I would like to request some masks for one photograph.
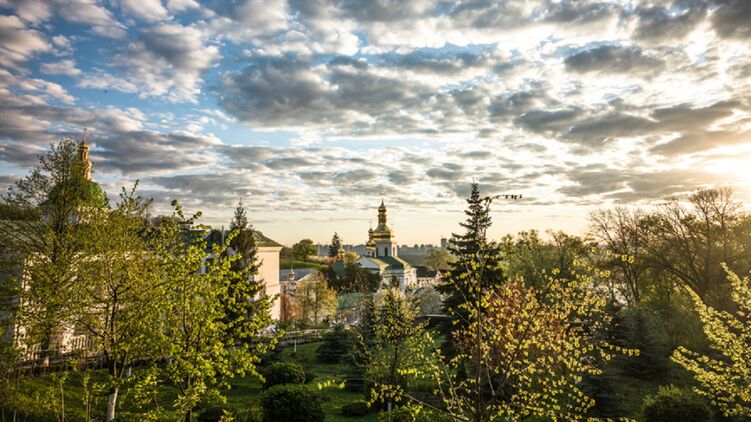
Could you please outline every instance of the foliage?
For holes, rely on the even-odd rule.
[[[431,314],[440,314],[442,305],[442,300],[441,296],[433,286],[426,286],[415,290],[414,294],[419,304],[420,314],[426,315]]]
[[[443,282],[437,286],[437,290],[444,295],[444,312],[452,317],[451,324],[444,324],[443,330],[447,343],[444,348],[449,355],[454,354],[453,338],[450,333],[458,328],[466,327],[469,321],[465,304],[478,301],[480,292],[479,285],[489,288],[500,285],[506,280],[501,267],[501,253],[500,246],[494,242],[489,242],[487,238],[487,231],[491,225],[490,208],[491,198],[480,198],[478,185],[473,182],[471,194],[467,200],[468,206],[466,212],[467,220],[459,224],[466,230],[464,234],[453,234],[449,242],[449,251],[456,257],[450,269],[444,276]]]
[[[645,422],[659,422],[670,421],[693,422],[708,422],[712,420],[710,410],[705,402],[699,397],[687,390],[678,388],[672,385],[660,387],[656,395],[646,397],[644,401],[643,410],[643,414]]]
[[[150,203],[136,195],[136,185],[129,191],[123,189],[119,201],[111,212],[94,209],[81,210],[81,214],[90,222],[81,229],[80,253],[88,258],[80,262],[69,302],[71,321],[92,341],[93,351],[101,354],[109,375],[110,396],[107,413],[108,420],[114,419],[118,393],[126,375],[126,368],[136,361],[161,356],[165,349],[165,340],[161,326],[166,297],[158,259],[154,259],[152,251],[154,237],[146,222]]]
[[[172,362],[164,368],[168,377],[177,387],[179,392],[173,406],[188,418],[195,407],[206,398],[219,395],[219,388],[227,385],[228,380],[237,375],[252,374],[258,376],[256,365],[270,344],[264,341],[248,342],[243,337],[235,338],[238,332],[242,336],[257,332],[270,324],[270,299],[264,296],[254,299],[254,314],[242,316],[242,331],[232,330],[232,321],[227,321],[227,304],[230,283],[244,276],[235,271],[234,261],[241,258],[240,254],[233,255],[224,253],[232,241],[232,235],[222,244],[215,244],[209,249],[199,227],[193,226],[200,213],[187,219],[178,203],[174,202],[176,222],[161,225],[159,237],[164,240],[154,254],[162,259],[161,265],[164,270],[165,288],[171,293],[164,312],[166,325],[170,330],[167,356],[171,356]]]
[[[363,416],[373,411],[369,406],[367,402],[361,400],[343,405],[341,411],[343,416],[347,416],[354,417]]]
[[[334,330],[325,334],[323,338],[323,342],[316,352],[317,359],[321,362],[328,363],[345,363],[350,360],[357,340],[357,334],[350,330],[345,329],[342,325],[337,325]]]
[[[262,397],[261,402],[264,411],[263,422],[319,422],[323,421],[325,416],[321,404],[321,399],[312,391],[307,387],[303,385],[288,384],[286,385],[279,385],[272,387],[265,392]]]
[[[599,265],[613,274],[608,280],[611,284],[612,296],[622,297],[630,305],[636,305],[640,303],[643,297],[647,292],[654,277],[650,276],[643,244],[647,239],[646,213],[641,210],[632,210],[622,207],[606,210],[597,210],[589,214],[590,226],[589,233],[606,252],[599,259]]]
[[[429,269],[434,271],[438,270],[443,271],[448,269],[453,260],[451,253],[444,249],[438,248],[433,248],[428,251],[424,263]]]
[[[572,273],[575,269],[574,262],[578,260],[585,260],[590,251],[590,247],[579,237],[566,234],[562,232],[547,232],[550,240],[544,241],[536,230],[518,232],[516,237],[508,235],[502,239],[501,244],[503,255],[503,264],[508,277],[522,277],[526,283],[536,286],[544,286],[546,282],[545,272],[553,268],[558,269],[560,277],[571,278]]]
[[[410,383],[426,364],[425,359],[429,344],[430,338],[425,329],[425,324],[415,323],[418,310],[415,300],[395,288],[381,290],[376,296],[371,311],[373,312],[368,340],[369,344],[364,350],[365,371],[364,376],[366,384],[371,385],[370,403],[397,403],[403,400]]]
[[[24,285],[24,306],[16,310],[13,315],[17,323],[25,328],[24,342],[29,346],[37,346],[43,354],[49,354],[56,348],[54,332],[60,320],[65,320],[69,313],[69,303],[79,263],[86,259],[79,251],[79,230],[84,222],[78,214],[82,208],[103,209],[107,207],[105,195],[90,196],[92,182],[84,178],[84,163],[78,157],[76,141],[64,139],[52,145],[29,175],[16,182],[1,199],[6,217],[23,215],[23,218],[3,221],[0,225],[0,244],[2,248],[2,272],[10,276],[8,282],[20,286],[22,280]]]
[[[316,255],[317,251],[315,246],[312,240],[308,239],[303,239],[296,243],[292,247],[292,255],[296,260],[306,261],[310,255]]]
[[[341,250],[342,250],[342,243],[338,233],[335,232],[332,238],[331,244],[329,245],[328,250],[328,256],[331,258],[336,258]]]
[[[267,389],[276,385],[285,384],[304,384],[306,381],[306,375],[302,366],[294,362],[286,362],[275,362],[270,365],[264,370],[263,375],[265,380],[262,388]]]
[[[222,422],[226,421],[228,422],[233,420],[232,414],[232,410],[227,406],[214,406],[207,408],[201,412],[197,419],[197,422]]]
[[[343,275],[339,276],[332,270],[328,272],[327,277],[332,288],[338,292],[351,292],[368,293],[377,290],[380,284],[380,279],[379,275],[363,268],[355,262],[351,261],[346,261],[342,264],[344,267]]]
[[[623,330],[622,346],[639,350],[638,356],[631,356],[620,358],[622,368],[625,373],[641,379],[660,379],[668,372],[669,364],[670,346],[664,332],[664,320],[657,314],[644,306],[628,308],[621,311],[621,323]]]
[[[734,313],[719,310],[706,304],[697,292],[689,291],[695,307],[704,326],[704,330],[712,353],[706,356],[681,346],[674,351],[672,359],[693,374],[700,387],[696,390],[711,401],[712,405],[720,409],[725,416],[740,416],[751,417],[751,282],[748,277],[741,278],[723,264],[732,292],[732,299],[737,309]]]
[[[336,294],[333,289],[329,288],[326,278],[319,271],[315,271],[303,280],[299,282],[296,288],[296,300],[299,307],[300,316],[302,320],[316,324],[321,322],[323,318],[333,316],[336,309]]]

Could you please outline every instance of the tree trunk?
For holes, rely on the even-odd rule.
[[[117,399],[118,394],[119,386],[115,385],[112,389],[108,397],[108,400],[106,416],[106,422],[111,422],[115,420],[115,411]]]

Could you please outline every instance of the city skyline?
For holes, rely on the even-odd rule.
[[[492,237],[532,229],[584,233],[588,210],[620,204],[646,207],[669,195],[684,195],[702,186],[734,186],[741,201],[751,200],[751,142],[751,1],[637,1],[443,2],[248,0],[235,2],[180,0],[117,1],[71,0],[0,0],[0,103],[0,186],[3,190],[28,172],[52,141],[65,137],[80,138],[87,127],[95,178],[114,201],[121,187],[139,181],[142,194],[155,198],[155,214],[168,212],[170,199],[179,199],[188,211],[203,211],[205,224],[228,226],[235,205],[242,200],[255,227],[288,246],[304,237],[325,243],[336,230],[347,243],[363,243],[381,197],[387,201],[399,244],[429,243],[458,230],[471,182],[478,181],[482,194],[521,193],[525,199],[494,204]]]

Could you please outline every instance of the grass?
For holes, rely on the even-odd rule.
[[[317,388],[321,384],[330,381],[342,382],[347,369],[346,365],[320,363],[316,361],[315,352],[320,343],[299,344],[295,353],[290,345],[279,353],[279,359],[298,362],[305,367],[310,368],[316,376],[309,386],[317,391],[322,398],[327,421],[340,422],[367,421],[374,422],[378,419],[375,413],[360,417],[346,417],[341,414],[341,407],[346,404],[364,399],[363,393],[352,392],[336,387]],[[51,374],[30,378],[24,378],[21,386],[24,402],[25,416],[20,416],[18,421],[56,421],[55,415],[47,406],[49,393],[55,386]],[[250,406],[258,415],[260,411],[261,384],[254,376],[237,377],[231,381],[231,388],[222,392],[227,399],[227,405],[237,412],[245,412]],[[84,421],[85,417],[82,402],[82,373],[72,372],[65,383],[65,395],[66,421]],[[139,420],[137,410],[130,406],[132,402],[124,390],[122,395],[119,399],[118,416],[126,420]],[[173,387],[164,386],[159,397],[160,405],[167,406],[177,397],[177,390]],[[94,409],[94,420],[103,420],[105,396],[101,394]],[[93,371],[93,381],[104,382],[106,374],[102,371]],[[10,416],[6,411],[6,421]]]
[[[278,352],[277,359],[297,362],[314,373],[316,377],[309,385],[321,395],[327,421],[340,422],[366,421],[373,422],[377,421],[377,415],[372,413],[362,417],[346,417],[341,414],[341,407],[346,404],[365,399],[362,393],[352,392],[336,387],[317,388],[331,380],[333,385],[340,383],[344,378],[348,368],[342,364],[326,364],[316,361],[316,350],[321,343],[298,344],[296,353],[290,345]],[[671,365],[671,369],[662,380],[642,380],[625,376],[618,376],[617,381],[620,404],[625,416],[636,420],[642,420],[641,410],[644,397],[657,392],[659,386],[672,383],[681,387],[689,387],[693,383],[690,374],[675,365]],[[30,411],[26,418],[20,417],[18,421],[55,421],[52,411],[47,408],[46,392],[55,387],[52,376],[46,375],[39,377],[25,379],[21,388],[26,398],[27,407]],[[223,392],[227,400],[227,404],[237,412],[245,412],[250,406],[256,414],[260,414],[260,399],[262,392],[260,381],[251,376],[232,379],[231,387]],[[82,381],[80,373],[72,373],[67,381],[65,390],[66,420],[71,421],[85,420],[82,408]],[[133,416],[133,420],[139,420],[136,409],[129,408],[131,401],[126,392],[121,398],[118,414],[128,420],[128,416]],[[167,407],[178,394],[174,387],[164,387],[159,399],[161,404]],[[94,415],[100,421],[103,417],[104,396],[100,396]],[[104,373],[97,370],[94,374],[94,381],[104,382]]]
[[[327,265],[314,262],[297,260],[289,259],[280,259],[280,270],[287,270],[293,268],[299,269],[302,268],[307,268],[319,270],[323,270],[326,269]]]

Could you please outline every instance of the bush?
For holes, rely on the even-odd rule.
[[[373,410],[363,401],[359,401],[355,402],[349,403],[342,406],[342,415],[347,416],[354,417],[363,416],[371,412]]]
[[[647,422],[669,422],[673,421],[682,422],[706,422],[711,420],[711,414],[710,410],[704,401],[693,393],[687,390],[678,388],[672,385],[660,387],[656,395],[646,397],[644,401],[643,410],[644,420]]]
[[[275,362],[266,368],[263,374],[265,379],[263,386],[264,390],[276,385],[285,384],[303,384],[306,380],[306,375],[304,369],[298,364],[294,362]]]
[[[323,338],[323,344],[316,350],[317,358],[320,362],[327,363],[341,363],[351,361],[351,355],[355,348],[357,336],[355,332],[345,329],[341,326],[337,326],[333,331],[325,334]]]
[[[205,409],[198,417],[197,420],[199,422],[218,422],[226,415],[231,416],[233,413],[229,407],[225,406],[214,406]]]
[[[322,408],[320,399],[314,392],[304,385],[277,385],[270,388],[264,393],[261,399],[261,404],[264,412],[263,419],[264,422],[322,422],[325,418]]]

